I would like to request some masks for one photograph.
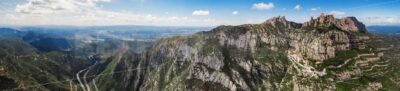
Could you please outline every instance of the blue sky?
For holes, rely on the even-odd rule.
[[[400,0],[0,0],[0,25],[74,25],[81,26],[104,25],[143,25],[166,26],[215,26],[223,24],[226,25],[234,25],[252,23],[259,23],[264,21],[269,18],[276,16],[285,16],[289,20],[297,22],[303,22],[309,20],[311,16],[318,16],[320,13],[333,14],[338,18],[348,16],[355,16],[361,21],[368,25],[400,25]]]

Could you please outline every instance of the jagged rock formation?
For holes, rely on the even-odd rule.
[[[335,27],[340,29],[341,30],[353,32],[365,32],[367,31],[365,25],[360,22],[354,17],[346,17],[342,19],[335,19],[333,15],[326,15],[325,17],[323,13],[316,19],[311,18],[311,20],[307,22],[306,21],[302,27],[322,27]]]
[[[262,24],[272,25],[273,27],[277,27],[279,25],[283,25],[282,27],[288,28],[290,29],[294,28],[298,28],[302,26],[301,24],[289,21],[286,20],[285,16],[277,16],[279,17],[274,17],[267,20]]]
[[[261,24],[233,26],[220,26],[210,31],[201,32],[191,36],[176,37],[159,40],[150,50],[143,54],[134,56],[134,60],[129,61],[137,64],[131,65],[125,61],[119,60],[119,64],[115,67],[123,69],[138,68],[146,67],[146,70],[140,70],[118,75],[114,75],[114,77],[121,77],[124,79],[109,77],[100,79],[115,79],[122,82],[123,86],[114,85],[119,88],[103,88],[106,90],[185,90],[229,90],[233,91],[242,90],[258,90],[265,91],[288,90],[302,91],[317,90],[332,90],[337,89],[336,83],[347,80],[354,76],[359,76],[361,71],[355,71],[351,69],[335,74],[332,73],[335,67],[328,68],[328,66],[334,66],[339,64],[331,64],[333,60],[337,63],[343,62],[342,66],[338,66],[339,68],[348,67],[347,63],[354,60],[350,59],[361,52],[356,50],[369,50],[365,43],[369,38],[367,33],[363,24],[353,17],[349,17],[341,19],[335,19],[332,15],[322,16],[301,24],[288,21],[283,16],[271,18]],[[369,83],[372,87],[367,89],[379,89],[379,83]],[[104,84],[99,86],[101,87],[113,84]]]

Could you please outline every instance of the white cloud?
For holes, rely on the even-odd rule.
[[[296,5],[293,9],[298,11],[299,10],[303,9],[302,8],[300,5]]]
[[[6,16],[0,15],[0,24],[5,24],[28,25],[75,25],[80,26],[103,25],[153,25],[160,26],[158,25],[165,26],[174,26],[189,25],[204,26],[217,25],[222,24],[215,20],[207,18],[207,19],[196,18],[184,17],[177,17],[173,16],[169,17],[162,17],[149,14],[135,14],[127,12],[119,12],[99,10],[94,11],[86,14],[72,16],[62,15],[52,15],[48,16],[44,15],[39,15],[17,14],[10,14]]]
[[[238,15],[240,13],[238,11],[234,11],[233,10],[232,15]]]
[[[98,8],[96,5],[97,3],[102,2],[111,2],[111,0],[27,0],[26,3],[17,5],[15,9],[16,12],[30,14],[52,14],[65,12],[69,13],[74,12],[74,13],[78,12],[82,12]]]
[[[23,25],[76,25],[80,26],[103,25],[165,25],[167,26],[172,25],[176,26],[185,25],[196,25],[200,26],[207,25],[218,25],[222,23],[216,20],[210,19],[206,19],[186,17],[178,17],[170,16],[166,17],[161,16],[157,16],[149,14],[142,14],[134,13],[127,11],[112,11],[101,9],[99,3],[101,2],[106,3],[112,0],[27,0],[26,2],[21,4],[17,5],[14,12],[0,15],[0,24]],[[201,11],[200,13],[203,15],[208,15],[210,11]]]
[[[269,10],[274,8],[274,4],[271,2],[267,4],[266,4],[263,2],[259,3],[253,4],[253,8],[252,6],[253,9],[262,10]]]
[[[345,12],[341,11],[331,11],[327,14],[331,14],[337,16],[344,16],[345,14]]]
[[[192,12],[192,15],[203,16],[209,15],[211,13],[207,10],[196,10]]]
[[[321,9],[320,7],[314,7],[316,8],[312,8],[309,10],[313,11],[317,11]]]
[[[396,24],[400,23],[400,19],[397,17],[367,17],[365,18],[361,18],[361,22],[362,21],[367,24],[377,25],[390,24]]]

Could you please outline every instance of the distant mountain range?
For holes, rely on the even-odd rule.
[[[199,31],[204,31],[210,29],[210,27],[164,27],[142,26],[94,26],[88,27],[66,26],[41,26],[21,27],[17,27],[13,26],[15,27],[0,28],[0,38],[20,38],[34,46],[39,50],[45,51],[58,50],[67,50],[73,47],[78,47],[90,43],[97,42],[101,42],[110,40],[133,41],[152,42],[156,40],[161,38],[165,38],[175,36],[181,36],[193,34]]]
[[[102,40],[106,39],[110,39],[117,38],[115,39],[134,40],[142,40],[153,41],[157,39],[162,38],[173,36],[184,35],[189,35],[199,31],[203,31],[211,29],[211,27],[165,27],[143,26],[90,26],[86,27],[68,26],[40,26],[38,27],[13,27],[13,29],[16,29],[20,31],[32,31],[37,33],[46,34],[46,36],[57,37],[72,38],[79,38],[88,41],[92,41],[98,39]]]

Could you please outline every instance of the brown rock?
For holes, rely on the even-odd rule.
[[[353,32],[365,32],[367,31],[365,27],[365,25],[360,22],[354,17],[348,17],[340,19],[335,22],[335,26],[342,30]]]
[[[325,17],[323,13],[322,12],[318,18],[319,23],[318,21],[318,23],[321,24],[323,24],[325,20]]]
[[[281,24],[285,27],[290,29],[293,28],[299,28],[303,25],[302,24],[294,23],[296,22],[287,21],[285,17],[286,16],[279,16],[277,17],[273,17],[269,19],[266,20],[263,24],[271,25],[271,26],[275,27],[279,24]]]
[[[333,23],[335,20],[334,16],[332,15],[327,15],[325,18],[326,21],[325,22],[329,24],[329,25]]]
[[[265,20],[267,21],[263,23],[266,24],[270,24],[275,27],[277,25],[275,24],[281,23],[286,26],[288,21],[286,20],[285,16],[280,16],[276,17],[273,17],[267,20]]]
[[[327,15],[325,16],[322,12],[321,15],[317,18],[318,20],[318,22],[314,22],[315,25],[313,26],[321,26],[322,25],[329,26],[335,22],[335,19],[333,15]],[[313,22],[312,20],[311,22]]]
[[[334,15],[324,15],[322,12],[321,14],[318,18],[314,19],[311,16],[311,20],[306,22],[301,26],[304,27],[317,27],[321,26],[330,27],[336,27],[342,30],[352,32],[363,32],[363,33],[367,31],[364,24],[360,22],[354,17],[348,17],[340,19],[335,19]]]

